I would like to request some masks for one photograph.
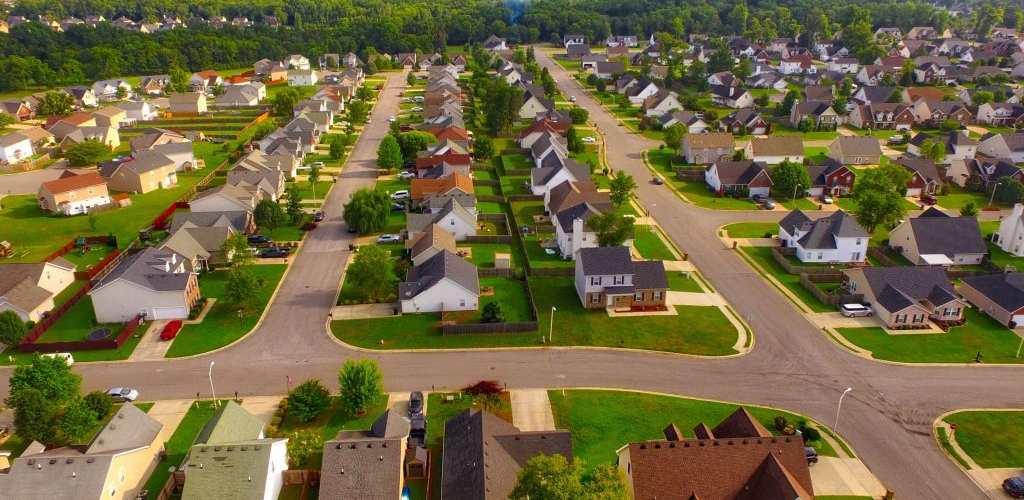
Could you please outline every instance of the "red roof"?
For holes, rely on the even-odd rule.
[[[106,181],[96,172],[91,172],[83,174],[68,176],[63,176],[59,179],[43,183],[42,187],[54,195],[71,191],[97,185],[106,185]]]
[[[521,139],[526,137],[533,133],[538,132],[550,131],[562,135],[566,133],[571,124],[568,122],[552,120],[552,119],[545,117],[544,119],[535,121],[520,133],[519,138]]]
[[[447,140],[458,141],[464,141],[469,140],[469,135],[466,130],[453,125],[449,125],[442,129],[432,131],[436,138],[441,141]]]

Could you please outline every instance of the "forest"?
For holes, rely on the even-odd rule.
[[[484,40],[491,33],[524,43],[560,40],[563,33],[579,33],[596,42],[612,34],[633,34],[645,39],[655,32],[661,39],[685,40],[688,34],[745,35],[754,40],[766,40],[781,36],[809,41],[829,37],[841,31],[861,41],[877,26],[911,27],[924,25],[984,33],[996,26],[1024,27],[1024,17],[1018,2],[1003,0],[975,4],[974,12],[967,18],[956,18],[938,4],[897,0],[750,0],[745,3],[722,0],[310,0],[21,0],[8,13],[34,19],[41,15],[56,20],[100,14],[110,21],[124,15],[133,20],[157,21],[166,15],[181,17],[190,27],[145,34],[102,23],[94,28],[83,24],[59,34],[38,23],[24,23],[0,35],[0,91],[79,84],[111,77],[168,72],[172,66],[188,70],[247,67],[260,58],[280,59],[293,52],[314,56],[325,53],[427,52]],[[231,27],[216,28],[197,20],[217,16],[249,18],[258,24],[246,29]],[[276,30],[259,23],[266,16],[276,16],[285,26]]]

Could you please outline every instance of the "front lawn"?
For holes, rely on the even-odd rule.
[[[1018,364],[1024,362],[1024,358],[1015,358],[1021,338],[1005,327],[973,307],[965,311],[967,325],[951,328],[949,332],[929,334],[913,333],[889,334],[880,327],[864,328],[841,328],[837,329],[847,340],[861,348],[871,351],[873,357],[877,359],[911,363],[971,363],[980,351],[983,363],[998,364]]]
[[[777,235],[779,231],[779,226],[777,223],[763,222],[748,222],[744,223],[734,223],[723,227],[728,237],[733,238],[760,238],[771,237]]]
[[[718,196],[714,193],[709,191],[706,183],[699,181],[694,182],[674,181],[674,183],[682,194],[691,202],[700,207],[705,208],[719,210],[755,210],[759,207],[749,199],[738,199],[726,196]]]
[[[386,396],[368,408],[366,415],[358,416],[347,409],[338,396],[332,396],[330,405],[326,411],[309,422],[303,422],[287,412],[279,429],[287,435],[302,430],[317,430],[325,441],[335,438],[340,430],[362,430],[369,429],[372,424],[387,408],[387,400]],[[294,468],[306,470],[321,468],[322,460],[322,453],[315,453],[308,457],[304,463]]]
[[[1024,433],[1020,432],[1024,425],[1024,411],[962,411],[944,417],[945,422],[958,425],[953,437],[967,455],[983,468],[1024,468]]]
[[[245,312],[240,320],[235,309],[223,299],[227,277],[227,270],[219,270],[202,275],[200,279],[200,291],[202,296],[218,298],[202,322],[198,324],[185,324],[173,342],[165,357],[173,358],[200,354],[226,346],[239,339],[255,327],[282,277],[287,268],[285,264],[251,265],[252,272],[265,283],[258,289],[251,311]]]
[[[784,208],[791,210],[797,208],[803,211],[814,211],[819,210],[819,204],[805,197],[799,197],[796,199],[776,199],[775,201]]]
[[[687,438],[695,438],[692,429],[702,422],[714,427],[737,409],[739,405],[671,396],[608,390],[548,390],[557,429],[570,429],[572,436],[574,455],[583,460],[588,471],[603,463],[615,463],[617,450],[628,443],[664,438],[662,430],[670,424],[676,424]],[[792,424],[809,418],[775,409],[744,405],[750,413],[775,434],[774,418],[781,414]],[[835,450],[824,440],[808,443],[816,448],[821,456],[838,456]]]
[[[675,256],[662,239],[654,226],[642,225],[638,225],[634,227],[634,246],[643,258],[655,260],[676,260]]]
[[[444,426],[445,422],[470,408],[484,410],[483,404],[475,402],[471,396],[459,392],[449,393],[439,393],[433,392],[427,395],[426,415],[427,445],[431,452],[431,499],[439,500],[441,493],[441,475],[443,450]],[[509,393],[501,393],[497,406],[486,407],[486,410],[508,422],[512,423],[512,415]],[[445,401],[448,395],[453,395],[453,402]]]
[[[160,491],[170,477],[169,467],[179,468],[195,440],[206,423],[213,417],[217,410],[213,405],[212,400],[204,400],[193,404],[186,413],[169,439],[164,445],[165,453],[164,460],[156,466],[143,488],[149,491],[149,498],[157,498]],[[226,404],[227,400],[221,400],[220,405]]]
[[[771,254],[771,247],[746,247],[740,246],[740,250],[760,265],[768,273],[795,295],[814,312],[834,312],[837,308],[822,303],[799,283],[799,275],[787,273],[785,269],[775,261]]]
[[[679,271],[666,271],[670,291],[674,291],[700,293],[704,292],[699,283],[695,273],[687,273]]]

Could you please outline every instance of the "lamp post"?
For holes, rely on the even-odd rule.
[[[1018,358],[1020,357],[1021,349],[1023,346],[1024,348],[1024,336],[1022,336],[1020,344],[1019,344],[1017,352],[1015,357]]]
[[[793,196],[792,198],[794,201],[795,202],[797,192],[800,187],[803,187],[799,184],[797,184],[794,188]]]
[[[208,374],[209,379],[211,388],[211,395],[212,393],[215,408],[217,408],[218,404],[215,393],[213,381],[212,376],[212,369],[214,366],[215,362],[211,361],[209,365],[209,369]]]
[[[550,313],[549,328],[549,340],[553,342],[553,319],[554,313],[557,309],[553,306],[552,305]]]
[[[997,189],[1001,184],[1002,183],[997,183],[993,186],[993,190],[991,194],[989,204],[988,202],[988,207],[991,207],[993,203],[995,194]]]
[[[840,396],[837,408],[837,412],[835,421],[835,425],[833,427],[833,432],[839,433],[837,429],[842,402],[846,394],[852,391],[852,388],[847,388]]]
[[[243,318],[244,310],[243,308],[240,308],[236,310],[236,315],[239,321],[240,328],[242,326],[242,322]]]

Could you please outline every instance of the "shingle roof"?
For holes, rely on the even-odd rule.
[[[370,430],[358,431],[340,431],[336,438],[325,443],[323,454],[323,468],[320,481],[319,498],[326,500],[341,500],[352,498],[371,500],[392,500],[399,494],[401,487],[404,448],[401,441],[409,433],[409,421],[389,409],[376,420]]]
[[[985,275],[962,278],[962,283],[973,288],[1005,310],[1012,313],[1024,307],[1024,273],[1001,273],[999,274]]]
[[[138,448],[152,443],[162,428],[162,424],[132,404],[128,403],[122,406],[115,415],[95,436],[87,446],[84,454],[100,454],[121,452]]]
[[[583,274],[587,276],[604,275],[631,275],[634,271],[629,249],[623,246],[612,246],[608,247],[580,248],[577,265],[582,267]]]
[[[890,312],[899,311],[919,301],[928,300],[934,305],[941,305],[957,297],[943,268],[936,266],[914,266],[912,267],[868,267],[847,272],[863,272],[868,285],[874,293],[878,302]]]
[[[234,401],[227,401],[204,426],[196,438],[193,444],[207,444],[211,445],[255,439],[259,438],[264,426],[262,421],[244,409]]]
[[[584,228],[586,228],[586,221],[595,216],[600,214],[602,211],[587,203],[581,203],[562,210],[556,213],[555,216],[558,221],[559,225],[563,232],[568,233],[573,233],[573,221],[576,219],[582,219],[584,223]]]
[[[228,227],[237,232],[244,232],[247,228],[250,217],[250,213],[245,211],[230,211],[224,212],[213,211],[209,212],[182,212],[174,214],[169,231],[173,234],[186,223],[199,227]]]
[[[448,198],[438,212],[434,213],[409,213],[407,216],[407,222],[406,227],[409,232],[413,233],[425,230],[429,225],[441,220],[448,215],[452,214],[470,224],[475,224],[476,220],[476,216],[470,212],[459,202],[454,198]]]
[[[830,215],[812,222],[804,223],[799,229],[807,232],[798,241],[801,246],[806,249],[837,249],[837,238],[869,238],[870,236],[854,219],[841,210],[837,210]]]
[[[942,254],[951,258],[958,254],[983,254],[988,251],[982,238],[977,219],[970,217],[950,217],[932,207],[920,216],[909,219],[910,228],[917,245],[920,254]]]
[[[919,173],[927,182],[941,182],[937,167],[934,161],[926,158],[902,157],[895,162],[910,171]]]
[[[545,167],[530,169],[531,177],[531,185],[536,186],[545,185],[559,172],[563,169],[567,169],[573,179],[579,181],[585,181],[589,179],[591,174],[589,165],[580,163],[571,159],[564,159],[561,167]]]
[[[33,311],[54,295],[38,285],[41,276],[47,263],[39,263],[0,263],[0,298],[14,306],[26,312]],[[62,267],[76,268],[71,263],[59,258],[60,263],[53,262]]]
[[[411,181],[410,192],[412,199],[418,200],[432,194],[445,194],[455,189],[471,194],[475,192],[471,178],[459,172],[456,172],[448,176],[437,179],[424,179],[416,178]]]
[[[440,281],[447,278],[472,293],[477,294],[479,290],[479,281],[476,267],[472,264],[451,252],[443,250],[419,265],[409,269],[406,281],[399,284],[399,299],[409,299],[430,288]]]
[[[148,248],[121,262],[109,273],[94,286],[90,294],[118,279],[122,279],[148,289],[156,291],[183,291],[188,283],[191,274],[187,272],[177,273],[156,269],[171,259],[179,259],[171,251],[152,248]]]
[[[556,213],[568,207],[581,203],[588,203],[601,210],[611,206],[610,195],[606,192],[599,192],[593,182],[587,181],[565,181],[551,188],[548,195],[548,203],[546,208],[552,213]]]
[[[804,149],[802,139],[798,136],[772,136],[763,138],[754,137],[750,141],[751,150],[754,156],[788,156],[795,157],[804,155]]]
[[[425,232],[412,244],[411,249],[410,257],[414,259],[424,252],[432,248],[440,250],[446,250],[453,253],[457,250],[454,235],[450,232],[445,230],[435,223],[431,223],[427,228]]]
[[[635,289],[668,289],[668,282],[663,261],[659,260],[632,261],[633,273],[633,277],[632,281]]]
[[[97,185],[106,185],[106,181],[97,172],[89,172],[83,174],[65,175],[55,180],[42,183],[41,186],[54,195],[71,191]]]
[[[268,481],[267,476],[271,474],[271,466],[273,445],[286,441],[286,437],[276,439],[255,439],[236,441],[222,445],[195,445],[190,450],[187,476],[181,500],[245,500],[264,497]],[[273,474],[280,474],[280,470],[275,470]]]
[[[720,182],[725,185],[747,185],[756,177],[763,172],[767,173],[765,162],[757,162],[750,160],[744,160],[742,161],[732,161],[716,162],[715,164]]]
[[[882,153],[879,140],[872,136],[841,136],[836,139],[842,155],[867,156],[881,155]]]

